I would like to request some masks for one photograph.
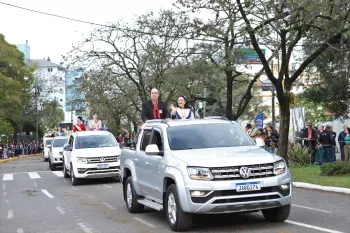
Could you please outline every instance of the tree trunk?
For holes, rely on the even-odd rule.
[[[280,99],[282,98],[279,98],[279,104],[280,109],[279,118],[280,123],[279,140],[278,151],[278,155],[285,159],[286,163],[288,163],[288,155],[287,157],[288,149],[288,139],[289,133],[290,119],[290,115],[289,102],[286,96],[282,102]]]
[[[232,71],[226,71],[227,87],[227,98],[226,113],[226,117],[230,120],[232,120],[233,116],[232,112],[232,108],[233,102],[232,103],[233,93],[233,82]]]

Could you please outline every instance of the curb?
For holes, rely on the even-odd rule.
[[[330,192],[334,192],[338,193],[349,194],[350,196],[350,189],[346,188],[334,187],[328,186],[324,186],[312,184],[300,182],[293,182],[293,186],[295,187],[302,188],[310,189],[319,190]]]
[[[41,153],[39,154],[23,155],[24,156],[17,157],[11,158],[13,157],[6,159],[4,159],[0,160],[0,164],[5,163],[12,161],[15,161],[19,159],[33,157],[39,156],[43,155]]]

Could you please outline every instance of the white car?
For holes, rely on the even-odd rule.
[[[78,132],[74,133],[69,137],[68,144],[64,147],[63,156],[63,172],[65,178],[71,177],[72,185],[78,185],[81,178],[97,178],[116,177],[120,177],[120,158],[121,150],[114,136],[110,133],[106,131],[86,131],[84,132]]]
[[[49,157],[49,153],[50,147],[51,144],[53,139],[55,138],[52,137],[48,137],[44,136],[43,141],[43,150],[42,155],[44,159],[44,161],[48,161]]]
[[[65,137],[59,136],[54,138],[50,146],[48,154],[49,154],[49,166],[51,171],[52,171],[56,170],[56,166],[62,166],[63,162],[63,147],[67,144],[68,140],[68,137]]]

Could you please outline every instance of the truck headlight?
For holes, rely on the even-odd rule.
[[[286,165],[284,161],[285,160],[281,160],[274,163],[274,175],[276,175],[283,174],[286,170]]]
[[[116,162],[120,162],[120,156],[118,155],[119,156],[115,156],[117,157]]]
[[[187,168],[189,176],[191,179],[200,180],[212,180],[213,178],[213,177],[209,169],[208,168],[196,167],[189,167]]]
[[[87,159],[82,157],[77,157],[77,162],[80,163],[87,163]]]

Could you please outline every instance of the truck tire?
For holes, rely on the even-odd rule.
[[[126,191],[125,194],[125,200],[126,206],[129,212],[132,213],[138,213],[143,212],[144,208],[144,206],[136,201],[138,196],[135,191],[134,186],[133,188],[132,177],[130,176],[126,179],[125,186]]]
[[[72,186],[75,186],[80,184],[80,180],[79,179],[75,177],[73,169],[73,167],[71,164],[70,172],[72,184]]]
[[[63,170],[64,178],[69,178],[70,177],[67,171],[67,169],[65,165],[65,160],[63,157]]]
[[[178,195],[176,186],[175,184],[171,184],[168,188],[166,194],[165,205],[164,207],[167,221],[170,227],[173,231],[185,231],[191,229],[193,222],[194,218],[192,214],[183,212],[181,206]]]
[[[291,208],[291,205],[286,205],[284,206],[279,207],[275,208],[267,209],[262,210],[263,215],[266,220],[270,222],[282,222],[286,220],[289,216]]]

